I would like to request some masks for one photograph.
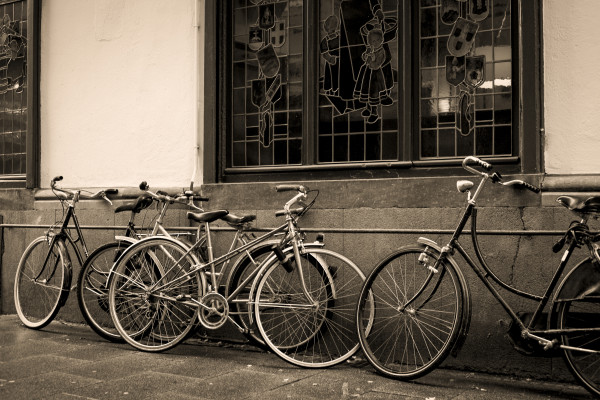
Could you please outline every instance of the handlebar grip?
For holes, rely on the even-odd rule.
[[[142,181],[139,185],[140,190],[143,190],[144,191],[149,189],[149,186],[147,182],[146,181]]]
[[[114,188],[109,188],[111,189],[107,189],[103,192],[107,195],[119,194],[118,193],[118,189]]]
[[[53,178],[52,181],[53,182],[57,182],[63,180],[63,176],[57,176]]]
[[[277,193],[278,192],[291,191],[297,191],[305,193],[309,190],[308,188],[302,185],[289,185],[283,184],[285,185],[277,185],[276,188]]]
[[[539,193],[541,190],[541,189],[526,182],[522,181],[518,181],[516,184],[516,186],[522,187],[527,189],[535,193]]]
[[[198,201],[204,202],[205,201],[209,201],[209,198],[197,195],[194,195],[193,198],[193,200]]]
[[[475,158],[476,161],[475,162],[484,169],[488,171],[489,171],[493,168],[491,164],[484,161],[478,158]]]

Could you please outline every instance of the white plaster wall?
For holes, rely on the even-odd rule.
[[[197,36],[195,13],[196,0],[54,0],[42,2],[41,73],[41,186],[46,187],[53,176],[63,174],[65,187],[137,186],[141,180],[147,180],[151,186],[187,186],[193,171],[198,132],[197,107],[202,105],[198,97],[197,45],[204,39]]]
[[[545,153],[545,171],[550,174],[600,173],[600,113],[598,109],[600,102],[600,43],[599,39],[600,9],[600,0],[544,0],[543,4],[544,16],[543,20],[544,42],[545,128],[546,132]]]

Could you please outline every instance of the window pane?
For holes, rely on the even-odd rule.
[[[326,139],[316,141],[321,146],[327,146],[317,151],[319,163],[379,161],[385,159],[398,160],[398,126],[399,114],[398,93],[398,2],[390,0],[382,1],[347,0],[324,0],[319,2],[319,97],[319,139],[333,135],[333,141]],[[329,146],[333,143],[333,161],[330,155]],[[384,152],[382,147],[384,143],[388,146]]]
[[[27,99],[26,92],[27,72],[26,65],[27,43],[26,35],[27,29],[26,11],[27,1],[18,1],[0,6],[0,16],[2,20],[2,33],[0,37],[0,174],[20,175],[26,173],[25,153],[26,149],[27,115]]]
[[[302,137],[302,122],[300,113],[303,104],[302,81],[302,2],[292,1],[277,1],[265,3],[235,1],[232,21],[234,26],[232,49],[233,71],[231,96],[234,116],[230,135],[231,151],[235,153],[243,150],[244,154],[234,154],[228,158],[232,167],[286,165],[290,163],[297,164],[301,161]]]
[[[467,155],[511,156],[513,147],[512,120],[512,54],[510,16],[510,0],[483,0],[476,2],[448,2],[440,0],[420,1],[418,13],[419,19],[419,66],[420,97],[419,106],[420,147],[419,158],[444,158],[463,157]]]

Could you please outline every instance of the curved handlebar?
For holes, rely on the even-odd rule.
[[[153,199],[159,202],[171,204],[176,203],[184,204],[190,207],[199,211],[205,211],[200,207],[196,206],[192,201],[208,201],[210,200],[206,197],[198,195],[189,190],[185,191],[182,193],[171,195],[163,191],[159,190],[155,193],[151,192],[149,189],[150,187],[146,181],[142,181],[139,186],[140,189],[144,191]]]
[[[499,183],[504,186],[514,186],[514,187],[527,189],[535,193],[539,193],[541,189],[524,181],[520,180],[512,180],[504,183],[502,176],[497,171],[490,175],[486,173],[480,171],[468,165],[469,163],[477,165],[489,172],[493,167],[492,165],[476,157],[472,156],[468,156],[463,160],[462,165],[468,171],[478,175],[491,178],[491,181],[495,183]]]
[[[472,156],[468,156],[463,160],[462,165],[464,169],[468,170],[468,171],[478,175],[485,175],[485,173],[479,171],[472,167],[468,165],[469,163],[478,165],[480,167],[488,171],[492,170],[492,165],[476,157]]]
[[[300,192],[304,194],[308,193],[309,189],[308,187],[301,185],[292,185],[285,184],[281,185],[277,185],[276,187],[276,191],[278,192],[291,191],[296,191]]]
[[[500,182],[502,185],[507,186],[514,186],[518,188],[524,188],[529,190],[535,193],[540,193],[541,189],[526,182],[521,180],[512,180],[508,182]]]
[[[118,189],[114,188],[103,189],[98,191],[94,193],[80,189],[71,190],[71,189],[60,188],[56,186],[56,183],[63,180],[63,176],[55,176],[51,181],[51,188],[55,193],[60,200],[67,200],[71,197],[77,200],[78,202],[82,193],[86,199],[98,199],[100,198],[106,200],[109,204],[113,204],[111,200],[106,196],[111,195],[118,194]]]

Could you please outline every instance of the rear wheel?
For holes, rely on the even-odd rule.
[[[51,323],[68,296],[71,282],[71,274],[70,259],[63,242],[58,239],[50,249],[51,240],[45,235],[34,240],[25,250],[17,267],[14,288],[14,300],[17,313],[23,324],[32,329],[40,329]]]
[[[462,285],[456,271],[451,263],[443,263],[435,274],[426,267],[433,265],[437,256],[420,246],[410,246],[402,249],[384,259],[369,275],[360,294],[357,310],[356,320],[361,347],[371,364],[382,374],[396,379],[414,379],[431,371],[445,359],[459,335],[462,315],[463,293]],[[430,261],[425,265],[418,259],[423,253]]]
[[[577,331],[561,335],[561,341],[564,346],[579,348],[582,350],[563,349],[563,357],[567,366],[575,377],[585,388],[596,396],[600,396],[600,300],[596,294],[595,298],[586,298],[562,301],[558,309],[558,329],[576,329]]]
[[[327,367],[345,361],[359,349],[354,320],[356,300],[365,278],[359,268],[344,256],[326,249],[309,248],[300,254],[300,266],[292,257],[292,271],[286,270],[277,259],[267,266],[258,281],[254,295],[256,324],[265,342],[276,355],[289,362],[304,367]],[[304,278],[303,286],[300,276],[300,270]],[[305,296],[304,285],[310,297]]]
[[[83,316],[90,327],[99,335],[108,340],[116,342],[122,342],[123,340],[115,327],[109,312],[108,301],[108,289],[107,282],[109,274],[115,262],[118,258],[131,244],[130,242],[114,242],[103,245],[90,254],[90,255],[82,267],[78,278],[77,293],[79,306]]]
[[[250,306],[250,292],[254,279],[250,279],[248,283],[242,288],[235,298],[230,300],[230,309],[229,313],[235,322],[239,324],[245,331],[245,335],[250,342],[255,345],[261,347],[265,346],[264,341],[250,314],[253,310]],[[240,262],[236,263],[231,270],[226,287],[225,297],[228,298],[230,294],[236,291],[246,279],[252,275],[260,265],[264,261],[273,254],[272,246],[277,243],[265,243],[265,244],[251,250],[249,255],[244,253]]]
[[[127,342],[139,350],[154,352],[167,350],[175,346],[185,338],[193,327],[197,317],[198,307],[195,301],[202,297],[203,287],[200,272],[191,272],[197,265],[196,260],[186,253],[186,249],[175,242],[164,238],[155,237],[137,243],[128,249],[120,259],[109,280],[109,309],[116,329]]]

